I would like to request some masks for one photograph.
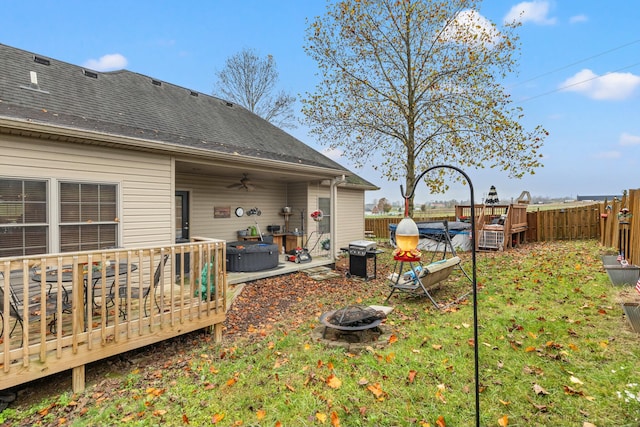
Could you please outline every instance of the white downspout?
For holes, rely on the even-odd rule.
[[[337,205],[337,186],[347,181],[344,174],[342,176],[331,179],[330,192],[330,216],[331,220],[330,227],[330,252],[331,260],[335,262],[337,253],[336,247],[337,241],[337,219],[338,221],[337,212],[338,212]]]

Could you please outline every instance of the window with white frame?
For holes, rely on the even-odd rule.
[[[60,242],[60,251],[64,252],[99,249],[116,246],[118,230],[117,205],[117,186],[113,184],[79,183],[72,182],[61,182],[59,186]]]
[[[318,204],[319,210],[323,211],[323,216],[322,220],[318,224],[318,232],[321,234],[329,234],[330,232],[331,219],[330,210],[330,198],[324,198],[320,197],[322,198],[318,198]]]
[[[47,253],[49,249],[48,241],[49,229],[47,210],[48,195],[47,180],[35,180],[0,178],[0,257],[29,255]]]

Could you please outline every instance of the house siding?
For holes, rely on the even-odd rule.
[[[37,140],[0,134],[0,175],[9,178],[47,179],[50,183],[65,180],[84,182],[101,182],[119,184],[119,210],[121,247],[162,245],[172,242],[172,188],[171,159],[167,156],[95,146],[90,146]],[[51,241],[52,249],[56,249],[57,242]],[[58,210],[49,208],[50,215]],[[50,224],[56,224],[56,221],[50,220]]]
[[[246,229],[250,226],[256,226],[256,222],[262,233],[267,234],[267,225],[280,225],[282,229],[284,225],[284,218],[281,214],[283,208],[286,204],[286,184],[267,181],[252,181],[257,187],[254,191],[248,192],[244,190],[232,189],[226,187],[238,183],[239,177],[226,178],[189,174],[177,174],[176,179],[176,190],[190,191],[190,235],[233,241],[237,240],[237,231]],[[214,211],[215,207],[225,207],[230,209],[230,218],[214,218]],[[245,214],[253,208],[259,208],[261,215],[250,216]],[[234,212],[237,207],[243,207],[245,215],[241,217],[237,217]]]
[[[349,242],[363,239],[365,222],[363,213],[364,205],[364,192],[338,187],[337,196],[337,211],[338,219],[336,232],[338,234],[335,248],[348,247]]]
[[[289,221],[289,231],[294,232],[296,228],[300,231],[303,229],[308,232],[309,225],[309,221],[307,221],[308,209],[308,197],[309,199],[307,183],[296,183],[294,184],[289,184],[287,190],[287,202],[289,207],[291,207],[291,213]],[[304,219],[304,225],[302,222]]]

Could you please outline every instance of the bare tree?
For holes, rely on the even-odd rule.
[[[500,30],[478,12],[479,0],[339,0],[328,5],[326,14],[315,19],[307,29],[307,53],[317,62],[323,78],[317,85],[314,93],[307,93],[302,105],[306,121],[320,141],[327,141],[331,148],[341,148],[357,167],[368,163],[392,182],[405,176],[406,192],[413,188],[417,176],[431,165],[447,164],[463,168],[496,168],[518,178],[541,167],[539,151],[547,132],[539,126],[527,132],[520,123],[522,112],[511,104],[510,95],[499,82],[515,68],[518,37],[514,34],[517,24],[507,25]],[[442,192],[447,188],[443,171],[424,177],[433,192]]]
[[[213,95],[238,104],[277,126],[283,128],[296,128],[293,108],[296,98],[288,94],[283,90],[275,93],[279,76],[274,58],[270,54],[261,59],[253,49],[244,49],[239,53],[228,58],[223,69],[216,72],[217,81],[214,87]]]

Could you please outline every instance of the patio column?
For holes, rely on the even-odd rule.
[[[333,178],[331,181],[330,190],[330,216],[331,220],[330,225],[330,250],[331,260],[334,261],[336,260],[337,234],[337,222],[338,218],[337,213],[338,212],[337,205],[337,187],[346,181],[345,175],[341,175],[343,176]]]

